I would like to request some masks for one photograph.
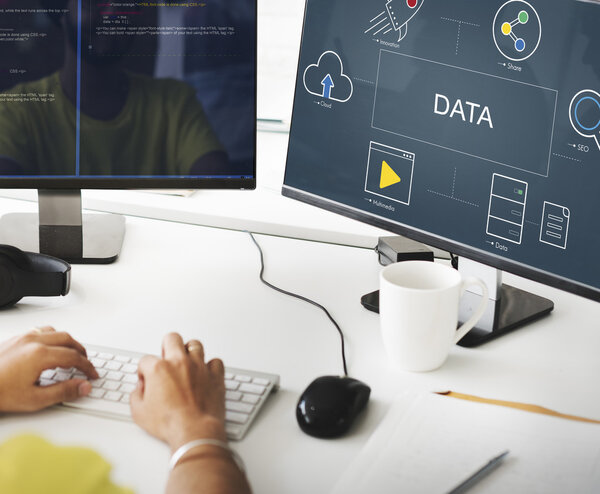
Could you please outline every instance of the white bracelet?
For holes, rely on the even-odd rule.
[[[243,461],[239,455],[232,449],[229,446],[226,442],[213,439],[197,439],[184,444],[175,451],[170,460],[168,469],[173,470],[180,460],[187,452],[196,447],[208,445],[220,447],[228,452],[231,456],[242,473],[245,473],[245,469]]]

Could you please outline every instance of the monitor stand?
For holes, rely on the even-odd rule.
[[[483,280],[488,287],[490,299],[485,312],[477,326],[470,331],[457,344],[464,347],[474,347],[496,338],[549,314],[554,309],[553,301],[502,283],[502,272],[496,269],[464,258],[459,258],[459,270],[464,277],[474,276]],[[461,298],[459,313],[459,321],[466,321],[478,306],[481,298],[481,293],[467,291]],[[377,291],[362,296],[361,302],[364,307],[374,312],[379,312],[379,292]]]
[[[37,252],[60,258],[72,264],[106,264],[114,262],[120,253],[125,233],[125,217],[113,214],[82,214],[81,190],[38,190],[38,206],[39,214],[31,213],[11,213],[0,217],[0,243],[12,245],[26,251]]]
[[[459,260],[458,268],[463,277],[474,276],[483,280],[489,288],[489,299],[486,311],[476,327],[471,330],[457,344],[464,347],[474,347],[521,327],[550,313],[554,307],[554,303],[550,300],[534,294],[502,283],[502,272],[493,268],[462,257]],[[481,298],[481,293],[476,286],[472,292],[468,291],[462,296],[459,311],[459,321],[466,321],[477,307]]]

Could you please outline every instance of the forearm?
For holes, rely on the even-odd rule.
[[[167,484],[166,494],[250,494],[251,490],[245,476],[240,470],[229,453],[217,447],[207,446],[191,452],[183,458],[180,461],[172,471]]]

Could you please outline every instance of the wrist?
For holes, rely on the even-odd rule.
[[[171,432],[166,439],[166,441],[170,448],[172,453],[185,444],[191,441],[199,439],[213,439],[226,442],[227,441],[224,422],[212,416],[204,416],[200,417],[191,417],[185,420],[179,421],[175,424]]]

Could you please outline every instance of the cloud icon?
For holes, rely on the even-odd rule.
[[[347,102],[351,97],[353,93],[353,85],[351,79],[343,73],[343,65],[340,57],[334,51],[326,51],[320,57],[317,63],[308,66],[304,73],[303,80],[305,88],[310,94],[339,102]]]

